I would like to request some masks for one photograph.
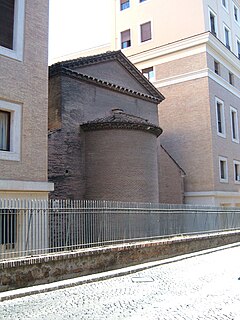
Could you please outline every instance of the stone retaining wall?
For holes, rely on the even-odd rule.
[[[27,257],[19,259],[8,260],[0,262],[0,292],[14,289],[57,281],[110,270],[120,268],[145,262],[164,259],[184,254],[221,246],[233,243],[240,241],[240,230],[235,231],[189,236],[181,236],[151,241],[145,241],[128,244],[114,245],[106,247],[97,248],[83,249],[71,252],[65,252],[45,255],[34,257]]]

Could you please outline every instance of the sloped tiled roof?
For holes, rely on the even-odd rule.
[[[137,130],[146,131],[155,135],[158,136],[162,133],[162,129],[158,126],[155,125],[151,123],[147,120],[143,118],[125,113],[123,110],[119,109],[113,109],[111,115],[101,118],[96,119],[82,124],[81,127],[84,131],[88,131],[108,129],[130,129]]]
[[[150,100],[159,103],[165,98],[142,73],[133,65],[121,51],[112,51],[96,55],[56,63],[50,67],[49,72],[50,77],[54,76],[58,74],[62,74],[83,80],[88,81],[92,81],[99,85],[107,86],[108,88],[123,92]],[[125,88],[116,84],[100,79],[84,74],[80,72],[74,71],[74,69],[83,66],[109,61],[115,61],[113,60],[120,62],[125,69],[150,93],[148,94],[132,90],[129,88]]]

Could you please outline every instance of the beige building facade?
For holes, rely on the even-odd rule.
[[[112,35],[111,48],[116,49],[121,48],[129,58],[152,82],[163,94],[167,98],[159,107],[159,115],[163,133],[161,137],[161,143],[169,152],[186,173],[184,189],[184,203],[231,206],[240,206],[240,155],[239,132],[240,94],[240,1],[228,0],[187,0],[183,3],[176,0],[165,1],[161,0],[142,0],[116,1],[114,11],[115,34]]]
[[[183,1],[175,0],[113,0],[112,5],[112,37],[110,41],[108,50],[122,49],[124,53],[151,82],[162,92],[166,99],[159,107],[159,116],[163,133],[161,137],[161,143],[186,173],[184,187],[184,203],[229,206],[240,206],[240,146],[239,142],[240,80],[240,0],[187,0]],[[87,50],[88,54],[95,50]],[[107,50],[105,45],[102,49]]]
[[[28,0],[2,0],[0,4],[0,98],[0,198],[35,199],[47,199],[49,191],[53,190],[53,183],[48,183],[47,170],[47,142],[48,82],[48,1]]]

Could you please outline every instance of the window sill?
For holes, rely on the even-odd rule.
[[[16,152],[6,151],[0,151],[0,160],[16,161],[20,161],[20,154]]]

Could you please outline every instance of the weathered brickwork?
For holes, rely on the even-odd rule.
[[[147,120],[154,125],[158,125],[158,118],[157,103],[148,98],[144,98],[144,93],[149,95],[151,88],[150,83],[148,91],[140,81],[147,81],[140,74],[139,83],[125,68],[115,61],[111,62],[75,68],[88,76],[92,74],[99,77],[108,83],[117,84],[122,91],[112,90],[111,86],[105,87],[95,84],[88,80],[76,78],[76,74],[70,74],[65,75],[59,74],[50,76],[49,91],[49,180],[55,183],[55,190],[52,196],[60,198],[117,200],[124,201],[159,202],[158,141],[156,136],[145,131],[125,129],[101,130],[86,132],[79,128],[81,124],[111,115],[111,109],[122,109],[126,114],[130,114]],[[175,202],[181,198],[182,189],[180,195],[172,200],[169,196],[169,202]],[[135,96],[131,95],[133,90],[141,90],[142,93]],[[160,175],[164,175],[163,169]],[[125,89],[130,88],[130,92]],[[171,182],[175,185],[175,181]]]
[[[126,201],[153,202],[159,202],[157,157],[156,136],[152,134],[136,130],[127,130],[119,129],[117,130],[109,130],[91,131],[85,133],[86,149],[86,199],[98,199]]]

